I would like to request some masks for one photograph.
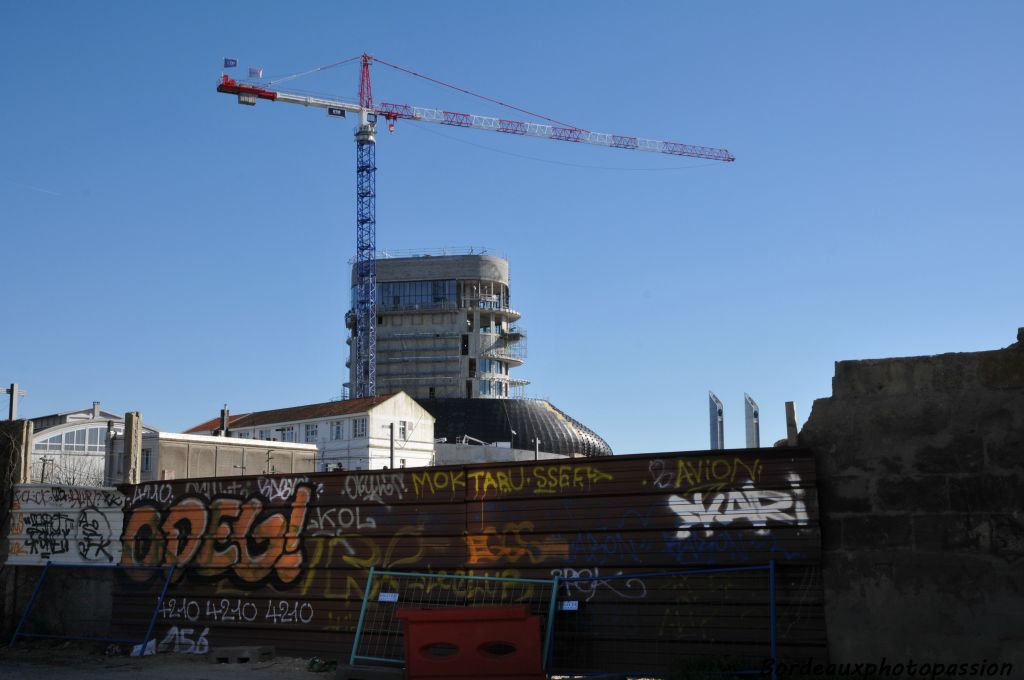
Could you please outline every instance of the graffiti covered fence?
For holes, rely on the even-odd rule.
[[[348,656],[371,566],[377,570],[526,579],[564,579],[559,597],[584,604],[592,599],[626,633],[638,625],[661,639],[686,638],[686,654],[721,654],[732,643],[745,650],[762,646],[734,607],[718,607],[694,594],[705,582],[648,583],[646,573],[776,563],[778,648],[780,658],[825,654],[819,563],[820,542],[813,457],[800,449],[759,449],[344,473],[156,482],[127,487],[121,560],[125,566],[176,566],[176,573],[158,617],[157,638],[166,650],[197,650],[179,640],[205,639],[209,645],[274,644],[283,651]],[[117,585],[123,596],[156,588],[155,582],[132,572]],[[714,588],[749,590],[749,577],[720,575]],[[650,659],[647,667],[664,667],[670,659]]]

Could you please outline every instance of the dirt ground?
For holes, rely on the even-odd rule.
[[[20,642],[16,648],[6,647],[0,648],[0,677],[4,680],[42,680],[59,677],[63,680],[103,680],[137,678],[160,680],[257,680],[263,678],[277,680],[334,680],[335,672],[312,672],[307,669],[309,659],[282,657],[262,662],[213,664],[207,655],[161,654],[145,657],[132,657],[125,655],[105,655],[103,646],[71,643],[54,645],[38,644],[22,646]]]

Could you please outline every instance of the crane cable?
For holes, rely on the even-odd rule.
[[[390,63],[372,56],[372,60],[389,67],[460,92],[519,112],[573,129],[588,132],[587,130],[571,124],[539,114],[530,111],[465,89]]]
[[[399,71],[477,98],[521,113],[575,130],[590,132],[578,126],[546,116],[528,110],[469,90],[434,78],[383,60],[376,57],[370,57],[371,60]],[[265,87],[297,79],[356,61],[361,59],[361,55],[297,73],[261,83]]]
[[[292,80],[343,65],[360,59],[361,55],[356,57],[350,58],[302,72],[286,76],[268,81],[261,84],[265,87]]]

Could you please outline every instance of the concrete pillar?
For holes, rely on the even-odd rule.
[[[795,406],[795,402],[789,401],[785,403],[786,415],[787,439],[787,445],[793,447],[798,446],[798,429]]]
[[[710,447],[711,450],[719,450],[724,449],[724,408],[722,402],[713,392],[709,391]]]
[[[141,479],[142,417],[140,412],[127,412],[125,416],[124,445],[124,452],[127,462],[125,483],[138,484]]]
[[[31,479],[32,460],[31,460],[34,425],[31,420],[21,421],[20,436],[20,465],[16,475],[21,483],[29,483]]]
[[[13,468],[11,482],[16,483],[31,483],[31,458],[33,427],[32,422],[27,420],[0,423],[0,465],[6,466],[9,460]],[[0,504],[5,496],[6,491],[0,488]]]
[[[13,422],[18,419],[17,416],[17,401],[19,397],[26,396],[26,391],[19,389],[18,383],[13,383],[7,388],[0,388],[0,394],[10,394],[9,407],[9,413],[8,420]]]

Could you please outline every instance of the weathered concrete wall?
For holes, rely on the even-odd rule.
[[[823,564],[829,649],[833,661],[876,661],[881,657],[953,662],[1008,660],[1024,671],[1024,331],[1019,331],[1017,344],[997,351],[837,363],[831,398],[817,400],[798,441],[816,451],[823,536]]]
[[[113,612],[112,588],[115,578],[113,570],[78,569],[64,565],[50,568],[35,601],[24,622],[22,632],[30,634],[64,635],[71,637],[106,637],[110,635]],[[44,570],[42,566],[21,566],[7,565],[4,570],[7,585],[10,589],[9,604],[11,614],[0,626],[0,634],[5,643],[9,641],[26,608]],[[138,631],[139,640],[144,636]]]
[[[11,504],[11,517],[7,538],[7,564],[44,566],[48,561],[60,564],[92,565],[117,564],[121,559],[120,537],[122,532],[124,496],[114,488],[83,487],[36,484],[14,485]]]
[[[384,281],[410,281],[452,279],[482,279],[509,284],[509,262],[501,257],[486,255],[460,255],[458,256],[428,256],[378,259],[376,265],[378,279]],[[358,279],[355,266],[353,265],[351,282],[354,287]]]
[[[8,535],[10,531],[12,500],[14,485],[23,477],[26,470],[26,457],[32,433],[32,423],[28,421],[0,421],[0,638],[6,639],[13,629],[11,622],[17,610],[17,593],[18,589],[13,568],[4,568],[9,550]]]

